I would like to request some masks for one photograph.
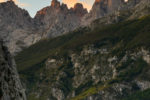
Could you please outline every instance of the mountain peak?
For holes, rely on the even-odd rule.
[[[76,14],[76,15],[81,17],[88,13],[87,9],[85,9],[81,3],[76,3],[74,6],[73,10]]]
[[[57,0],[52,0],[51,5],[51,7],[58,8],[56,7],[60,7],[60,2]]]
[[[13,3],[15,2],[13,0],[9,0],[6,2]]]
[[[0,4],[5,5],[16,5],[14,1],[12,0],[8,0],[7,2],[3,2]]]
[[[95,0],[95,3],[98,3],[102,1],[103,0]]]
[[[79,8],[83,9],[83,5],[81,3],[77,3],[74,5],[74,9],[81,9]]]

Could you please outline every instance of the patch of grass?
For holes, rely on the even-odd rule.
[[[38,100],[40,99],[36,98],[36,96],[32,94],[33,95],[30,95],[26,98],[29,100]]]
[[[119,67],[118,65],[116,69],[118,71],[122,70],[126,68],[131,64],[133,64],[131,63],[135,61],[134,60],[130,58],[128,58],[126,62],[122,63]]]
[[[146,90],[137,92],[133,94],[132,94],[126,98],[122,99],[123,100],[150,100],[150,89],[148,89]]]
[[[106,89],[110,87],[111,86],[107,84],[103,85],[105,84],[100,84],[102,85],[92,86],[90,87],[75,97],[70,100],[82,100],[91,95],[93,95],[97,93],[102,90]]]
[[[126,70],[120,73],[118,77],[119,78],[122,80],[131,80],[142,73],[143,70],[148,67],[148,64],[141,58],[137,60],[134,65],[128,66],[131,67]]]
[[[63,89],[64,94],[66,95],[71,91],[73,90],[72,83],[72,78],[74,77],[74,73],[73,66],[71,60],[71,58],[67,58],[65,61],[65,62],[61,67],[61,69],[58,69],[66,74],[66,76],[65,77],[61,77],[60,75],[59,83],[60,81],[59,85],[61,85],[59,87],[62,91]]]
[[[91,85],[92,87],[92,83],[94,82],[90,81],[86,83],[81,85],[76,89],[75,90],[75,94],[78,95],[86,89],[90,87]]]
[[[44,61],[42,61],[42,62],[31,67],[30,68],[23,71],[21,71],[19,72],[20,76],[20,77],[22,80],[22,82],[25,82],[27,86],[28,90],[30,90],[34,88],[37,81],[38,82],[40,79],[40,74],[39,74],[41,70],[45,65],[44,66]]]

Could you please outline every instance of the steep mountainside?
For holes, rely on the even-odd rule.
[[[10,55],[10,54],[7,49],[7,48],[3,46],[2,42],[0,40],[0,100],[26,100],[25,92],[20,82],[19,76],[17,72],[16,67],[14,60]]]
[[[11,51],[11,53],[19,52],[24,47],[26,47],[32,44],[37,40],[39,40],[40,37],[39,36],[36,32],[35,24],[33,20],[29,15],[28,12],[16,6],[16,4],[12,1],[6,1],[8,2],[0,3],[0,38],[4,40],[5,44],[9,47],[9,51]]]
[[[143,1],[135,0],[129,0],[127,4],[126,2],[123,6],[122,4],[122,10],[119,10],[113,13],[109,14],[105,16],[95,20],[96,21],[91,22],[90,25],[92,27],[96,27],[97,24],[106,25],[120,22],[125,21],[136,19],[140,18],[140,17],[149,15],[150,13],[150,1],[148,0],[141,0]]]
[[[83,21],[82,24],[85,25],[89,24],[94,20],[95,20],[99,18],[105,17],[107,16],[108,18],[106,19],[109,20],[111,19],[109,17],[112,17],[113,14],[115,18],[116,17],[118,16],[118,13],[129,10],[133,9],[134,7],[142,1],[144,0],[128,0],[128,2],[125,2],[125,0],[95,0],[95,2],[90,13],[86,14],[82,20]]]
[[[150,86],[150,35],[150,16],[146,16],[139,19],[132,20],[104,26],[98,24],[94,27],[90,28],[90,27],[81,28],[70,33],[53,39],[49,39],[43,40],[39,42],[19,53],[16,57],[16,59],[20,75],[22,80],[25,84],[27,90],[28,100],[93,100],[149,100]]]
[[[61,35],[67,32],[71,31],[80,26],[81,19],[87,12],[87,10],[83,8],[82,4],[77,3],[74,7],[75,8],[68,9],[66,5],[65,4],[61,4],[56,0],[52,0],[52,2],[51,6],[44,8],[40,11],[37,14],[34,19],[29,16],[28,12],[23,9],[19,8],[12,0],[2,3],[0,3],[0,38],[3,39],[9,50],[12,54],[15,54],[20,51],[24,48],[29,46],[40,40],[42,38],[50,38],[55,37],[59,35]]]
[[[130,19],[138,18],[143,16],[148,15],[150,14],[150,0],[142,0],[141,2],[136,5],[133,9],[133,12],[131,16],[130,15]]]
[[[75,4],[74,8],[68,9],[67,5],[65,4],[61,4],[56,0],[52,0],[51,6],[44,8],[38,12],[36,16],[35,17],[35,21],[38,22],[39,22],[40,26],[42,30],[41,30],[43,33],[43,37],[55,37],[63,34],[67,32],[72,31],[80,26],[81,22],[80,24],[82,18],[86,13],[87,15],[87,11],[84,7],[83,9],[83,5],[78,3],[76,4]]]

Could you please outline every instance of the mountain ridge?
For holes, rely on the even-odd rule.
[[[9,1],[2,3],[0,3],[0,20],[2,24],[0,25],[1,29],[0,28],[1,32],[0,36],[4,41],[9,50],[12,54],[16,54],[16,53],[21,51],[22,49],[31,45],[43,38],[51,37],[51,38],[65,33],[66,32],[71,31],[78,27],[80,22],[80,18],[86,13],[87,13],[87,10],[83,8],[84,7],[80,4],[76,4],[75,7],[75,8],[68,9],[67,6],[68,5],[62,4],[60,6],[60,2],[56,1],[58,0],[53,0],[52,3],[51,7],[47,7],[42,10],[38,12],[35,18],[31,18],[27,11],[18,7],[14,2],[15,1]],[[49,15],[47,15],[46,21],[43,18],[45,15],[48,8]],[[64,21],[69,23],[64,24],[63,25]],[[45,23],[46,22],[45,26],[43,27],[44,21]],[[57,30],[58,27],[60,30],[60,32],[58,31]],[[50,15],[52,19],[47,18],[49,17]],[[53,15],[51,15],[52,13],[50,12],[53,12]],[[42,14],[40,17],[40,13]],[[49,32],[50,30],[51,34]],[[58,32],[58,34],[55,33]]]
[[[72,31],[80,26],[80,21],[83,15],[84,16],[87,12],[87,11],[84,7],[83,9],[83,5],[78,3],[72,8],[68,9],[67,5],[63,4],[64,3],[60,4],[61,3],[57,1],[57,0],[52,0],[51,6],[49,6],[45,8],[44,8],[37,13],[35,17],[36,22],[38,22],[42,23],[41,27],[43,28],[41,29],[47,30],[44,33],[45,37],[44,35],[45,38],[50,37],[55,37],[70,31]],[[41,13],[43,12],[45,13],[41,15],[40,13]],[[59,32],[58,30],[59,28]]]

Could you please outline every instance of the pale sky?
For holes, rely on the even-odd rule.
[[[36,12],[45,7],[50,5],[51,4],[51,0],[12,0],[15,1],[16,4],[20,7],[25,9],[30,13],[31,17],[34,17],[36,13]],[[59,0],[62,4],[62,2],[68,5],[68,7],[72,7],[74,4],[78,2],[83,4],[85,8],[88,8],[86,9],[90,10],[95,0]],[[8,0],[0,0],[0,2],[4,2]]]

